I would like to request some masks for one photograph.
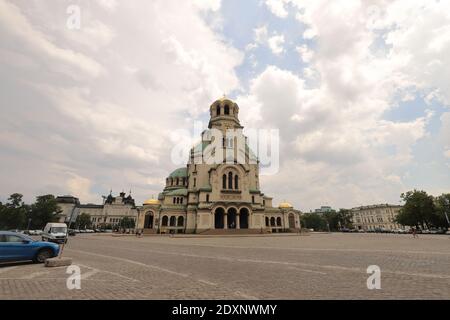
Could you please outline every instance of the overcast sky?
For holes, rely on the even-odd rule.
[[[174,130],[193,130],[193,120],[207,121],[210,104],[225,93],[239,104],[241,123],[249,128],[279,128],[281,140],[280,169],[279,174],[261,177],[261,189],[274,198],[274,205],[286,199],[303,211],[327,205],[338,208],[389,202],[398,205],[400,193],[417,187],[436,195],[450,190],[450,1],[414,0],[385,1],[219,0],[168,1],[120,0],[0,0],[0,202],[14,192],[23,193],[28,202],[43,193],[76,195],[83,202],[101,203],[101,195],[131,190],[138,203],[161,192],[167,175],[177,167],[170,159],[171,151],[177,140]],[[81,29],[67,28],[68,6],[75,4],[81,9]]]

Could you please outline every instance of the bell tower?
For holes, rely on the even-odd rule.
[[[212,128],[220,130],[225,133],[229,129],[241,129],[243,128],[240,124],[238,116],[239,114],[239,108],[237,104],[224,96],[224,97],[214,102],[210,107],[210,116],[209,129],[213,129]]]

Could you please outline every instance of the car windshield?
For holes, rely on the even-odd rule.
[[[66,233],[66,228],[64,227],[52,227],[50,231],[52,233]]]

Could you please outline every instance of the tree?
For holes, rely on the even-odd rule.
[[[323,213],[323,217],[328,225],[327,227],[327,232],[328,230],[328,226],[330,231],[338,231],[342,229],[343,228],[349,228],[349,229],[353,228],[352,223],[352,214],[350,210],[346,209],[341,209],[337,212],[333,210],[328,212]]]
[[[327,221],[320,215],[316,213],[305,213],[302,217],[302,224],[305,228],[309,229],[313,229],[316,231],[327,231]]]
[[[450,194],[442,194],[442,195],[435,198],[435,207],[436,209],[434,214],[432,217],[431,221],[434,226],[438,228],[448,229],[450,226],[448,222],[447,217],[449,217],[450,219]]]
[[[401,198],[405,203],[403,207],[400,211],[396,218],[396,222],[402,225],[407,226],[413,226],[420,227],[423,229],[427,229],[431,226],[436,222],[436,217],[434,217],[436,209],[433,197],[429,195],[424,191],[413,190],[405,193],[401,194]]]
[[[120,220],[119,225],[121,228],[126,229],[131,229],[135,228],[135,223],[134,219],[133,219],[129,217],[124,217],[124,218]]]
[[[77,216],[75,224],[77,225],[79,229],[83,229],[90,228],[92,224],[90,215],[85,213],[83,213]]]
[[[59,214],[61,211],[53,195],[44,195],[42,196],[38,196],[35,203],[31,205],[29,210],[27,214],[27,218],[31,219],[31,227],[34,229],[42,229],[47,223],[52,222],[57,222],[59,219]]]
[[[22,198],[22,194],[14,193],[9,197],[8,202],[4,205],[0,203],[0,229],[21,229],[25,227],[26,223],[26,214],[27,206],[23,203]]]

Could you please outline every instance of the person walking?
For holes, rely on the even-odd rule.
[[[414,228],[413,226],[412,231],[413,238],[418,238],[417,232],[415,226]]]

